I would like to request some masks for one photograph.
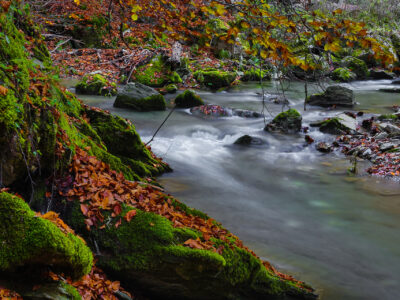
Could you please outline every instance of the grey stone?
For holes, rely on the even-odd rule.
[[[337,106],[346,107],[353,107],[355,103],[355,97],[353,91],[347,88],[340,86],[331,86],[326,89],[325,93],[320,94],[316,94],[311,96],[307,99],[307,104],[325,107]]]

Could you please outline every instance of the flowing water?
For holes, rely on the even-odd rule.
[[[359,177],[349,177],[346,172],[351,163],[341,153],[325,154],[318,153],[313,146],[305,146],[304,134],[283,136],[264,132],[264,119],[246,119],[238,117],[207,119],[191,115],[188,110],[176,110],[152,143],[153,150],[172,166],[175,172],[161,176],[160,181],[169,192],[185,203],[209,214],[238,236],[261,257],[270,261],[280,270],[291,274],[316,288],[322,299],[400,299],[400,187],[399,182],[371,177],[362,172]],[[359,104],[355,109],[375,113],[389,113],[392,104],[400,104],[400,95],[379,93],[378,88],[390,86],[390,81],[363,81],[347,85],[354,90]],[[236,108],[260,111],[261,105],[260,87],[255,84],[246,84],[221,93],[199,92],[206,102]],[[112,107],[114,98],[92,97],[80,97],[85,103],[102,108],[132,120],[144,141],[148,141],[168,112],[139,113]],[[302,112],[304,127],[311,122],[339,113],[319,108],[310,108],[303,113],[304,85],[293,82],[286,86],[286,94],[292,106]],[[247,147],[233,145],[234,141],[245,133],[262,139],[263,145]],[[313,129],[309,134],[317,141],[332,141],[335,136],[325,135]],[[279,105],[268,103],[268,110],[274,116],[283,108]],[[278,83],[267,83],[266,89],[267,93],[276,93],[279,88]],[[308,86],[309,93],[316,91],[316,87]],[[266,111],[267,121],[272,118]],[[361,164],[360,171],[367,166]]]

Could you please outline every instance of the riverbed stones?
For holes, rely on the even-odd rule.
[[[135,82],[133,83],[131,82],[119,89],[117,97],[114,103],[114,107],[122,108],[126,108],[138,111],[149,111],[166,110],[166,103],[164,97],[158,92],[154,89],[140,83]]]
[[[271,132],[290,133],[295,133],[300,131],[301,130],[302,122],[302,118],[300,114],[297,110],[293,109],[290,109],[277,115],[270,123],[265,126],[264,130],[267,131]]]
[[[400,128],[398,126],[388,123],[382,123],[378,126],[386,132],[390,134],[394,134],[396,135],[400,134]]]
[[[393,79],[392,84],[396,85],[400,85],[400,78],[398,78],[394,80]]]
[[[246,146],[255,145],[259,145],[263,144],[263,141],[259,138],[247,135],[244,135],[237,139],[234,143],[235,145]]]
[[[329,86],[324,93],[320,94],[315,94],[311,96],[307,99],[307,104],[312,105],[326,107],[338,106],[343,107],[353,107],[355,103],[355,98],[354,94],[352,90],[341,86]]]
[[[332,152],[332,147],[328,144],[325,142],[319,142],[316,146],[316,150],[323,153],[328,153]]]
[[[357,122],[355,118],[351,117],[344,113],[343,113],[324,121],[317,123],[313,125],[320,128],[318,129],[322,132],[330,134],[337,134],[335,135],[351,133],[356,131],[357,129]]]
[[[198,94],[191,90],[186,90],[186,91],[176,97],[174,101],[177,108],[190,108],[198,106],[204,105],[204,102]]]
[[[206,87],[215,90],[223,87],[227,87],[231,85],[236,78],[236,74],[232,72],[223,71],[217,70],[208,70],[206,71],[198,71],[194,73],[194,78],[200,83]]]

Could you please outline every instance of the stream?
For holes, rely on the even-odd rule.
[[[188,109],[175,111],[151,144],[153,151],[171,165],[174,171],[159,178],[166,191],[188,205],[203,211],[220,222],[241,239],[262,258],[269,261],[280,270],[312,285],[324,300],[351,299],[399,299],[400,289],[400,182],[369,176],[363,171],[368,165],[360,163],[360,175],[356,177],[348,176],[349,159],[339,152],[324,154],[317,152],[314,145],[306,146],[303,133],[296,135],[274,135],[263,131],[264,123],[263,119],[231,117],[209,119],[191,115]],[[378,92],[379,88],[390,87],[390,80],[352,82],[344,85],[354,90],[358,104],[354,110],[370,113],[390,113],[392,104],[400,104],[400,94],[387,94]],[[204,91],[198,92],[205,102],[233,108],[253,110],[260,112],[262,104],[259,84],[249,83],[232,88],[228,91],[215,93]],[[87,104],[98,107],[132,120],[144,142],[149,140],[169,111],[141,113],[113,108],[114,98],[78,95]],[[304,85],[295,81],[285,85],[290,106],[303,114],[303,127],[311,122],[335,115],[341,111],[312,107],[303,112]],[[264,144],[247,147],[233,145],[235,140],[245,134],[261,138]],[[332,142],[336,137],[321,133],[312,127],[309,135],[317,141]],[[278,93],[279,86],[277,82],[270,82],[265,85],[266,93]],[[268,110],[273,116],[282,110],[282,105],[268,103]],[[308,86],[309,94],[318,90],[316,86]],[[271,115],[266,111],[267,122],[271,120]],[[73,81],[65,81],[66,86],[72,86]]]

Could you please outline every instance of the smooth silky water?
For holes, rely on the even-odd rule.
[[[206,212],[239,237],[262,258],[270,261],[281,271],[289,273],[315,287],[323,299],[400,299],[400,186],[398,181],[392,181],[369,176],[362,171],[369,164],[361,164],[359,177],[351,177],[347,175],[350,160],[339,153],[321,154],[312,146],[305,146],[304,135],[274,135],[263,131],[264,120],[233,117],[214,119],[192,116],[188,110],[176,110],[151,144],[153,151],[171,165],[175,172],[161,176],[159,180],[168,192],[190,206]],[[355,91],[358,104],[355,109],[373,113],[390,113],[392,104],[400,104],[400,95],[380,93],[377,89],[391,86],[389,80],[356,82],[346,85]],[[205,102],[235,108],[261,111],[261,88],[256,84],[246,84],[221,93],[199,92]],[[85,103],[105,109],[133,121],[144,142],[148,141],[168,112],[139,113],[112,107],[114,98],[79,96]],[[304,84],[292,82],[284,85],[291,107],[298,109],[303,115],[303,127],[313,121],[332,116],[340,112],[313,107],[303,112]],[[265,144],[249,147],[233,146],[234,141],[245,133],[262,139]],[[318,141],[333,141],[335,137],[323,134],[312,128],[309,134]],[[279,89],[278,83],[271,82],[265,88],[267,93],[277,93]],[[274,116],[283,108],[279,105],[268,103],[268,110]],[[318,91],[318,87],[308,86],[309,93]],[[267,122],[272,118],[266,110]]]

